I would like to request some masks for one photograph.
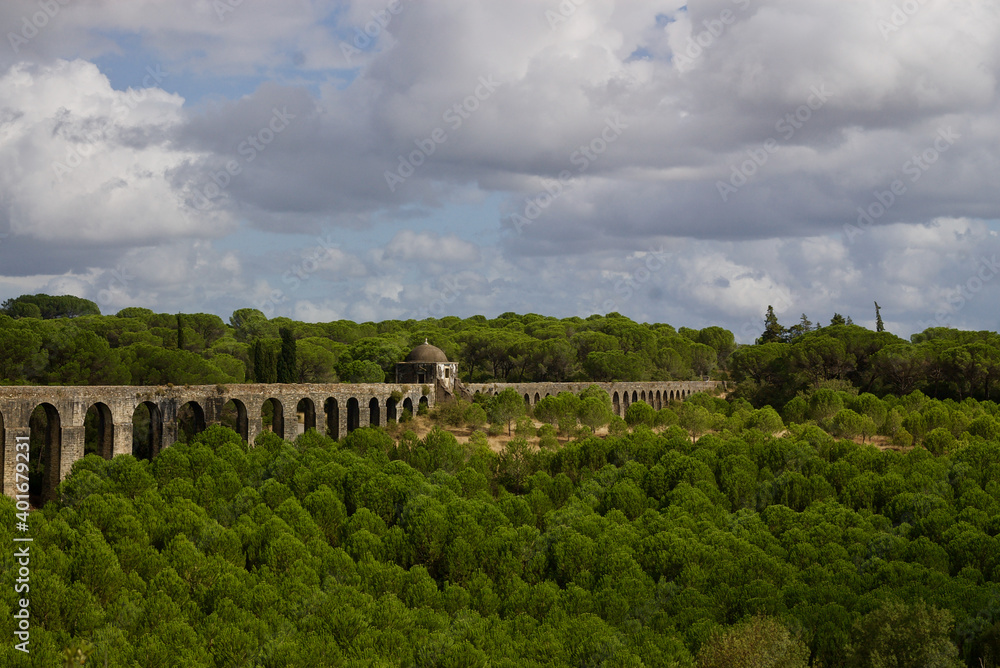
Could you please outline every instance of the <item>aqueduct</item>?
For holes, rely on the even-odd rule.
[[[44,476],[39,494],[43,500],[51,498],[58,484],[85,453],[87,414],[91,413],[91,428],[96,430],[96,452],[107,459],[120,454],[135,454],[134,427],[141,425],[147,449],[140,455],[150,457],[174,443],[184,425],[196,432],[225,420],[250,444],[262,431],[270,430],[291,441],[304,430],[315,429],[337,439],[359,427],[385,425],[406,410],[413,412],[422,404],[434,406],[437,386],[387,384],[259,384],[183,386],[0,386],[0,479],[3,493],[14,497],[17,474],[16,443],[32,436],[32,415],[44,416],[44,432],[35,435],[44,442],[37,455],[44,463]],[[565,391],[578,392],[595,383],[610,394],[616,415],[622,416],[630,403],[642,400],[656,408],[718,386],[714,381],[686,382],[592,383],[496,383],[464,385],[467,392],[494,395],[507,388],[513,388],[532,406],[545,397]]]

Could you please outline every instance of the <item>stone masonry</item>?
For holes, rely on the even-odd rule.
[[[0,386],[0,479],[3,493],[13,497],[16,474],[16,438],[30,436],[29,417],[41,405],[48,415],[49,429],[43,454],[48,465],[42,498],[49,498],[58,484],[85,453],[84,422],[89,409],[96,408],[99,419],[99,453],[106,458],[132,453],[133,416],[140,405],[145,405],[150,413],[153,454],[177,441],[179,412],[188,403],[200,428],[220,423],[221,410],[230,400],[235,404],[237,431],[250,444],[263,431],[262,408],[270,400],[274,415],[272,429],[290,441],[311,427],[338,439],[359,426],[384,425],[407,409],[415,413],[421,402],[433,407],[436,397],[433,386],[390,384],[241,384],[235,385],[182,386]],[[611,395],[616,414],[622,415],[629,404],[640,399],[657,408],[696,392],[714,389],[720,383],[709,381],[683,382],[596,383]],[[532,406],[543,397],[565,391],[578,392],[595,383],[567,383],[473,384],[464,386],[470,393],[495,394],[511,386]]]

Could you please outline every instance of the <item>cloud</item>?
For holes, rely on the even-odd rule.
[[[280,296],[282,314],[394,317],[437,309],[463,313],[529,310],[574,316],[613,307],[636,318],[742,327],[774,302],[783,318],[827,319],[835,309],[863,322],[877,298],[887,322],[914,329],[939,312],[970,326],[994,326],[987,305],[993,282],[957,299],[954,287],[968,284],[971,258],[997,249],[992,226],[998,215],[1000,10],[989,3],[925,3],[901,18],[893,1],[804,3],[732,0],[556,3],[405,0],[389,19],[384,0],[314,1],[285,5],[243,2],[219,16],[211,2],[70,2],[18,51],[0,54],[0,219],[5,289],[47,284],[97,295],[117,268],[143,257],[149,277],[115,293],[115,304],[142,298],[152,304],[198,303],[217,308]],[[112,57],[162,63],[169,76],[147,88],[111,66]],[[288,282],[314,243],[300,238],[339,240],[297,284]],[[0,24],[16,27],[38,4],[18,0],[0,6]],[[661,246],[675,255],[641,282],[647,252]],[[269,248],[248,248],[247,231],[271,241],[295,234]],[[168,275],[171,261],[205,281]],[[535,206],[530,223],[517,229],[511,219]],[[188,100],[167,90],[190,90],[204,97]],[[371,41],[346,50],[367,29]]]

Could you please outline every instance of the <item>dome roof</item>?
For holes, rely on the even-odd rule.
[[[449,363],[446,354],[439,348],[429,344],[426,338],[424,343],[417,346],[410,352],[405,361],[412,362]]]

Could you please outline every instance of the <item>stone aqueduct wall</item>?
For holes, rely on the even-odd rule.
[[[231,399],[237,406],[239,432],[250,444],[263,430],[261,411],[266,401],[274,400],[283,417],[282,436],[290,441],[305,429],[314,428],[337,438],[360,426],[384,424],[407,407],[414,409],[423,401],[434,406],[434,390],[424,397],[421,385],[375,384],[243,384],[237,385],[175,386],[0,386],[0,479],[3,493],[13,497],[16,467],[16,438],[30,436],[29,417],[38,406],[44,406],[50,418],[50,429],[44,454],[55,466],[48,466],[43,495],[47,497],[69,472],[74,462],[84,457],[86,414],[95,406],[102,421],[99,450],[104,457],[132,453],[133,414],[144,403],[151,412],[154,453],[176,442],[178,431],[178,411],[191,401],[201,427],[220,423],[222,409]],[[597,383],[613,397],[616,413],[622,415],[632,401],[644,400],[658,409],[671,400],[682,400],[692,393],[716,388],[719,382],[692,382]],[[579,392],[593,383],[532,383],[510,384],[491,383],[465,385],[469,391],[492,395],[513,386],[532,406],[543,397],[565,391]],[[395,391],[403,395],[396,403],[391,398]],[[303,423],[298,420],[298,413],[303,412]]]
[[[532,406],[546,396],[554,396],[563,391],[578,393],[592,385],[597,385],[609,393],[612,399],[616,414],[623,417],[629,404],[641,400],[658,409],[675,400],[680,401],[694,393],[713,390],[722,384],[718,381],[661,381],[657,382],[630,382],[608,383],[579,382],[575,383],[486,383],[463,384],[464,388],[473,393],[479,392],[483,394],[494,395],[507,388],[515,388]]]

